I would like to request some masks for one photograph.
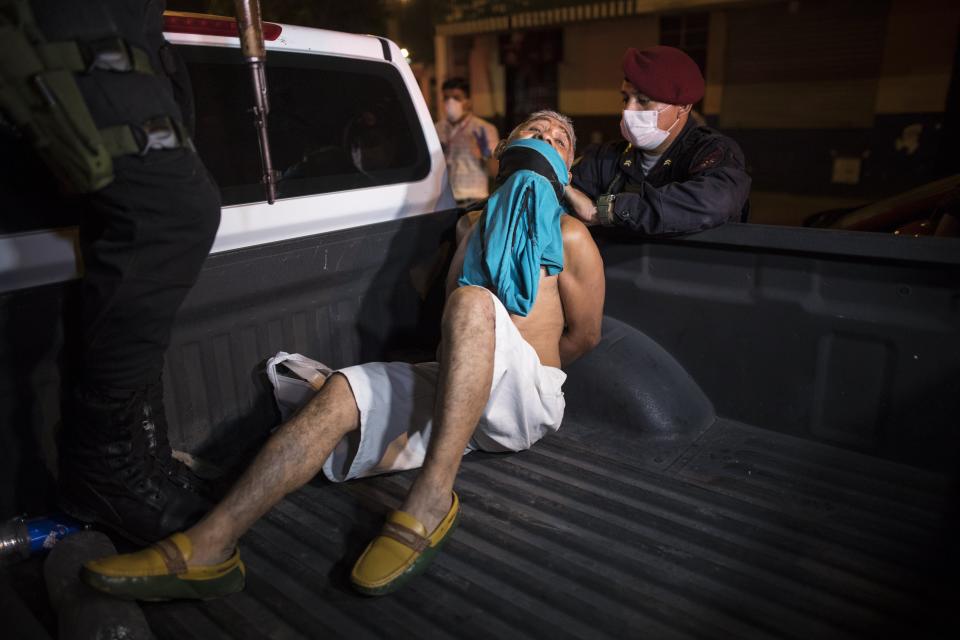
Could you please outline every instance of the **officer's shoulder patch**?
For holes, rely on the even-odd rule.
[[[718,145],[714,147],[703,155],[700,156],[691,169],[691,173],[697,173],[714,167],[722,163],[726,155],[723,147]]]

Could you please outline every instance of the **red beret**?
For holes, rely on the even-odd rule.
[[[694,104],[703,97],[705,88],[704,79],[698,66],[687,54],[676,48],[661,45],[642,50],[630,47],[624,55],[622,65],[625,78],[642,93],[655,101],[677,105]]]

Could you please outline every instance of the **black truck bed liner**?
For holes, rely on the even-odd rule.
[[[292,495],[255,526],[240,544],[249,569],[247,591],[221,601],[144,605],[158,638],[520,638],[960,638],[960,495],[957,484],[960,344],[960,258],[954,242],[841,232],[730,224],[688,238],[652,241],[599,234],[607,279],[606,314],[637,331],[632,343],[609,344],[581,360],[594,362],[564,385],[568,404],[563,428],[525,453],[506,455],[470,454],[456,483],[465,507],[461,527],[426,573],[392,596],[374,599],[354,595],[346,579],[352,564],[411,481],[410,473],[335,485],[320,479]],[[452,232],[456,211],[213,255],[182,311],[167,360],[167,400],[171,442],[178,448],[232,469],[231,461],[251,450],[277,420],[271,395],[256,373],[264,357],[281,349],[316,356],[333,367],[398,358],[395,347],[434,350],[442,295],[423,295],[413,274],[441,273],[437,249]],[[7,474],[0,497],[18,509],[42,514],[41,489],[52,489],[34,442],[51,442],[59,339],[35,319],[58,317],[76,289],[60,286],[6,296],[2,309],[16,339],[5,342],[0,410],[21,445],[0,469]],[[0,617],[17,637],[43,637],[56,629],[37,557],[0,574]],[[708,398],[704,420],[676,421],[698,394]],[[670,371],[696,381],[694,392],[668,385]]]
[[[352,563],[379,527],[387,510],[397,506],[413,475],[406,473],[336,485],[318,479],[282,502],[241,541],[248,572],[246,591],[218,602],[147,604],[143,608],[158,638],[490,638],[805,638],[955,637],[958,582],[942,576],[946,504],[952,490],[944,476],[720,418],[671,461],[630,455],[645,446],[641,433],[602,434],[596,426],[570,423],[522,454],[472,454],[465,459],[456,485],[464,505],[461,525],[428,571],[394,595],[373,599],[353,594],[347,580]]]

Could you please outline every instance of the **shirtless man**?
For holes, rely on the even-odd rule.
[[[209,598],[242,590],[245,570],[236,547],[240,536],[286,495],[310,481],[321,469],[334,481],[423,466],[399,511],[394,512],[354,566],[351,579],[356,589],[371,596],[391,592],[427,565],[458,521],[460,503],[452,488],[463,454],[469,450],[519,451],[560,426],[564,406],[561,387],[566,375],[560,370],[599,342],[604,292],[603,266],[597,247],[583,223],[572,216],[560,216],[563,267],[556,276],[541,266],[536,296],[525,317],[509,313],[501,300],[483,286],[458,286],[474,227],[461,239],[447,278],[448,298],[443,317],[439,364],[370,363],[334,373],[315,397],[269,439],[259,454],[222,501],[196,525],[145,550],[87,563],[81,575],[88,584],[108,593],[142,599]],[[568,184],[575,142],[571,121],[554,112],[538,112],[512,132],[507,142],[533,138],[549,144],[560,156],[541,143],[525,142],[544,150],[561,170],[565,164]]]

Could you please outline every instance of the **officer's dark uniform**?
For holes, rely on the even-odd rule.
[[[78,385],[66,407],[60,445],[60,485],[64,509],[81,518],[100,521],[139,541],[157,540],[190,524],[207,506],[191,490],[185,469],[171,458],[163,412],[161,373],[175,315],[208,254],[219,224],[220,201],[217,187],[189,142],[170,76],[183,72],[162,34],[164,2],[151,0],[101,0],[93,3],[70,0],[32,0],[35,21],[47,42],[76,42],[91,61],[120,37],[124,47],[146,52],[153,72],[119,71],[92,65],[89,70],[76,73],[78,86],[98,129],[129,124],[142,152],[114,156],[114,181],[100,190],[61,202],[77,211],[83,263],[81,335],[79,342]],[[166,143],[151,147],[150,141],[157,131]]]
[[[572,169],[572,185],[595,201],[605,194],[614,193],[612,223],[651,235],[679,234],[703,230],[730,221],[747,221],[749,207],[748,198],[751,180],[745,169],[745,158],[736,142],[712,129],[697,125],[689,118],[682,131],[648,174],[644,173],[641,162],[642,152],[632,147],[624,140],[588,147]]]

